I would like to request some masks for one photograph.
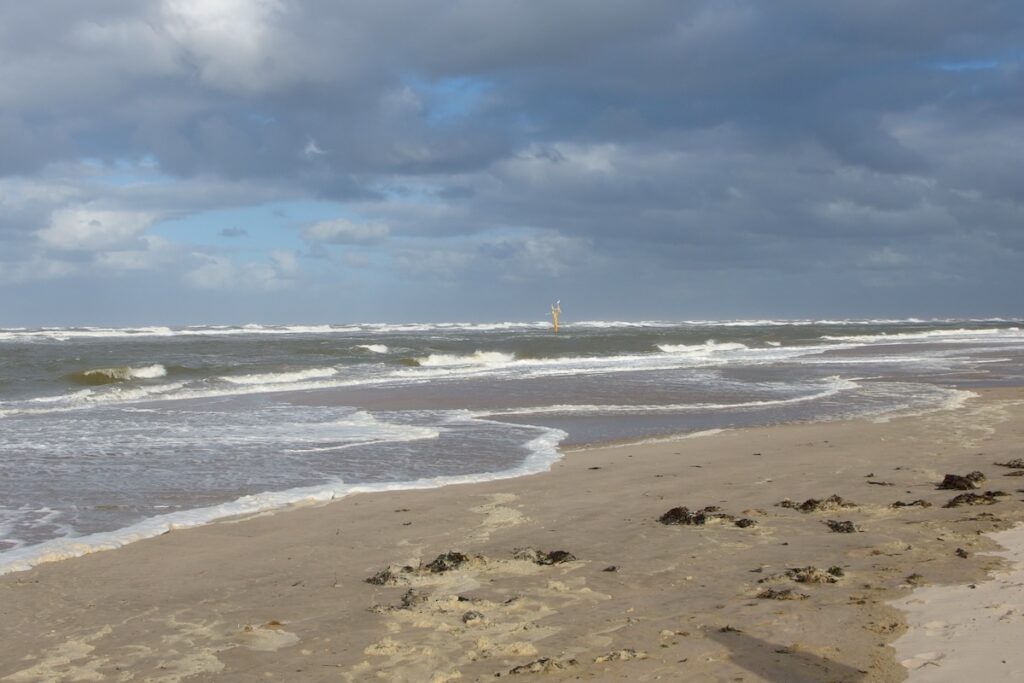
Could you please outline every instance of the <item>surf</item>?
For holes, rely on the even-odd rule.
[[[167,376],[167,369],[161,364],[154,364],[137,368],[128,366],[92,369],[73,373],[68,377],[75,383],[88,386],[95,386],[130,381],[136,379],[157,379]]]

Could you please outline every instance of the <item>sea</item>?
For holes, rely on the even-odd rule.
[[[0,329],[0,574],[224,518],[337,498],[356,492],[430,487],[519,476],[546,470],[561,457],[559,448],[650,440],[689,439],[745,426],[867,417],[877,419],[954,407],[968,399],[976,387],[1020,384],[1024,378],[1024,333],[1021,320],[568,321],[554,334],[548,322]]]

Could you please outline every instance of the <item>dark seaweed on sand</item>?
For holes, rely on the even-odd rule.
[[[918,499],[911,502],[896,501],[889,506],[890,508],[897,509],[905,507],[919,507],[926,508],[931,507],[932,504],[922,499]]]
[[[1024,458],[1016,458],[1003,463],[993,463],[997,466],[1004,467],[1008,468],[1024,470]]]
[[[692,511],[687,507],[676,507],[669,510],[663,514],[658,518],[659,522],[666,525],[703,525],[712,520],[717,519],[723,519],[732,520],[733,517],[721,512],[719,507],[715,506],[708,506],[701,509]]]
[[[997,503],[997,498],[1010,495],[1002,491],[987,491],[981,494],[969,493],[959,494],[942,507],[949,508],[953,508],[962,506],[981,505],[989,505]]]
[[[797,503],[787,498],[776,505],[784,508],[796,509],[802,512],[833,511],[844,508],[858,507],[855,503],[844,499],[836,493],[824,499],[820,499],[810,498],[801,503]]]
[[[943,480],[938,486],[939,489],[946,490],[970,490],[979,488],[981,484],[986,479],[984,474],[979,471],[974,471],[964,475],[946,474]]]
[[[513,551],[513,557],[516,559],[529,561],[542,566],[547,566],[574,561],[577,559],[572,553],[564,550],[540,551],[530,548],[518,548]]]

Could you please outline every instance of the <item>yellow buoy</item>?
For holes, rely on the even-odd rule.
[[[560,300],[555,303],[551,305],[551,313],[553,324],[553,332],[557,334],[558,332],[559,326],[560,304]]]

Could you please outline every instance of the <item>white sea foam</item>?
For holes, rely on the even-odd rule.
[[[467,355],[437,354],[431,354],[425,358],[416,359],[421,367],[481,366],[505,366],[515,361],[515,354],[493,351],[476,351],[475,353]]]
[[[876,340],[892,343],[894,336],[861,335],[848,337],[851,341],[827,341],[817,344],[751,347],[736,342],[692,344],[660,344],[656,353],[536,358],[518,358],[510,351],[478,351],[472,354],[432,354],[418,360],[419,367],[352,366],[342,376],[336,367],[320,367],[212,378],[159,384],[119,385],[0,403],[0,419],[21,413],[74,409],[107,403],[203,398],[287,391],[299,391],[361,386],[392,386],[440,379],[453,380],[487,377],[497,379],[531,379],[547,377],[759,365],[781,362],[840,365],[877,364],[913,365],[928,370],[953,368],[961,360],[944,358],[939,350],[921,354],[896,354],[865,357],[834,355],[831,351],[855,349]],[[988,348],[993,346],[985,340],[998,340],[1006,348],[1014,348],[1024,337],[1016,327],[999,331],[966,331],[967,337],[929,334],[935,332],[965,334],[960,330],[923,331],[924,340],[943,341],[954,339],[977,340]],[[158,375],[162,365],[130,369]]]
[[[514,415],[567,414],[634,414],[700,412],[756,409],[795,404],[819,400],[833,396],[841,392],[859,388],[859,384],[854,381],[833,376],[824,390],[810,394],[782,399],[773,399],[728,403],[643,404],[562,404],[503,409],[491,411],[482,411],[477,414],[484,416]]]
[[[239,385],[253,385],[257,386],[296,383],[306,380],[331,377],[339,373],[336,367],[323,367],[287,372],[267,373],[233,376],[223,376],[218,379]]]
[[[382,344],[367,344],[363,345],[357,345],[357,348],[365,349],[373,353],[381,354],[385,354],[389,352],[389,346]]]
[[[45,396],[30,398],[29,402],[34,404],[77,403],[85,402],[94,395],[93,389],[82,389],[70,393],[53,396]]]
[[[93,327],[71,328],[6,329],[0,330],[0,341],[38,340],[65,341],[80,339],[117,337],[139,337],[172,336],[178,333],[169,327],[157,326],[151,327],[125,328],[101,328]]]
[[[78,339],[132,337],[263,335],[387,334],[395,334],[452,330],[457,331],[495,332],[521,330],[546,330],[550,328],[550,321],[512,321],[485,323],[455,322],[421,323],[367,323],[300,325],[268,325],[254,324],[231,326],[191,326],[174,328],[161,326],[114,328],[92,327],[64,328],[0,328],[0,341],[68,341]],[[973,323],[1002,324],[1010,321],[999,318],[977,319],[924,319],[908,318],[904,319],[790,320],[700,320],[678,321],[655,320],[637,321],[564,321],[561,326],[566,331],[577,329],[617,329],[695,327],[850,326],[865,325],[938,324]]]
[[[292,391],[300,391],[363,386],[389,386],[420,382],[427,380],[489,377],[530,379],[559,376],[702,368],[733,364],[759,364],[819,353],[828,346],[747,349],[739,345],[721,344],[729,351],[719,354],[714,346],[696,345],[692,353],[660,353],[518,359],[510,352],[482,351],[467,355],[433,354],[419,360],[420,367],[401,368],[369,373],[347,372],[343,376],[333,367],[231,376],[225,375],[215,378],[220,383],[212,385],[206,381],[178,382],[130,387],[118,385],[34,398],[26,402],[0,404],[0,416],[79,409],[102,404],[165,400],[195,399]]]
[[[677,344],[658,344],[657,348],[663,352],[677,354],[706,355],[723,352],[750,349],[745,344],[733,342],[719,343],[713,340],[709,340],[704,343],[695,345]]]
[[[957,329],[928,330],[909,332],[869,334],[865,335],[832,336],[828,335],[821,336],[822,340],[867,343],[900,343],[918,341],[948,340],[953,341],[986,341],[991,338],[995,338],[999,341],[1005,341],[1009,339],[1019,340],[1024,342],[1024,338],[1019,327],[1007,327],[1009,328]]]
[[[602,444],[598,447],[602,449],[617,448],[625,448],[643,445],[652,445],[677,442],[713,436],[731,431],[721,427],[693,432],[659,437],[654,437],[633,441],[611,444]],[[593,446],[586,446],[579,450],[585,450]]]
[[[298,505],[321,504],[355,493],[436,488],[449,485],[489,481],[516,477],[545,471],[561,457],[557,444],[567,435],[564,431],[537,427],[539,435],[526,444],[529,454],[518,466],[496,472],[465,475],[426,477],[411,481],[368,484],[346,484],[340,479],[320,485],[249,495],[218,505],[156,516],[116,531],[99,533],[73,538],[58,538],[36,545],[19,547],[0,554],[0,574],[22,571],[43,563],[62,560],[104,550],[114,549],[135,541],[160,535],[172,530],[191,528],[224,518],[249,515]]]
[[[970,400],[980,396],[975,392],[967,390],[940,387],[930,387],[938,397],[933,399],[930,403],[922,407],[914,408],[897,408],[888,410],[881,414],[874,417],[872,422],[885,423],[893,419],[921,416],[935,412],[960,410]]]
[[[358,411],[344,417],[344,426],[357,430],[350,433],[347,437],[356,439],[347,443],[318,446],[284,448],[284,452],[297,453],[306,453],[327,452],[383,443],[393,443],[437,439],[440,435],[440,431],[434,428],[409,425],[397,425],[379,421],[366,411]],[[307,434],[317,435],[318,426],[336,430],[337,424],[304,425],[303,428]],[[369,433],[369,438],[364,437]]]
[[[139,367],[123,367],[103,368],[87,370],[81,373],[82,377],[88,380],[93,378],[110,380],[153,379],[164,377],[167,375],[167,370],[162,364],[154,364],[149,366]]]

